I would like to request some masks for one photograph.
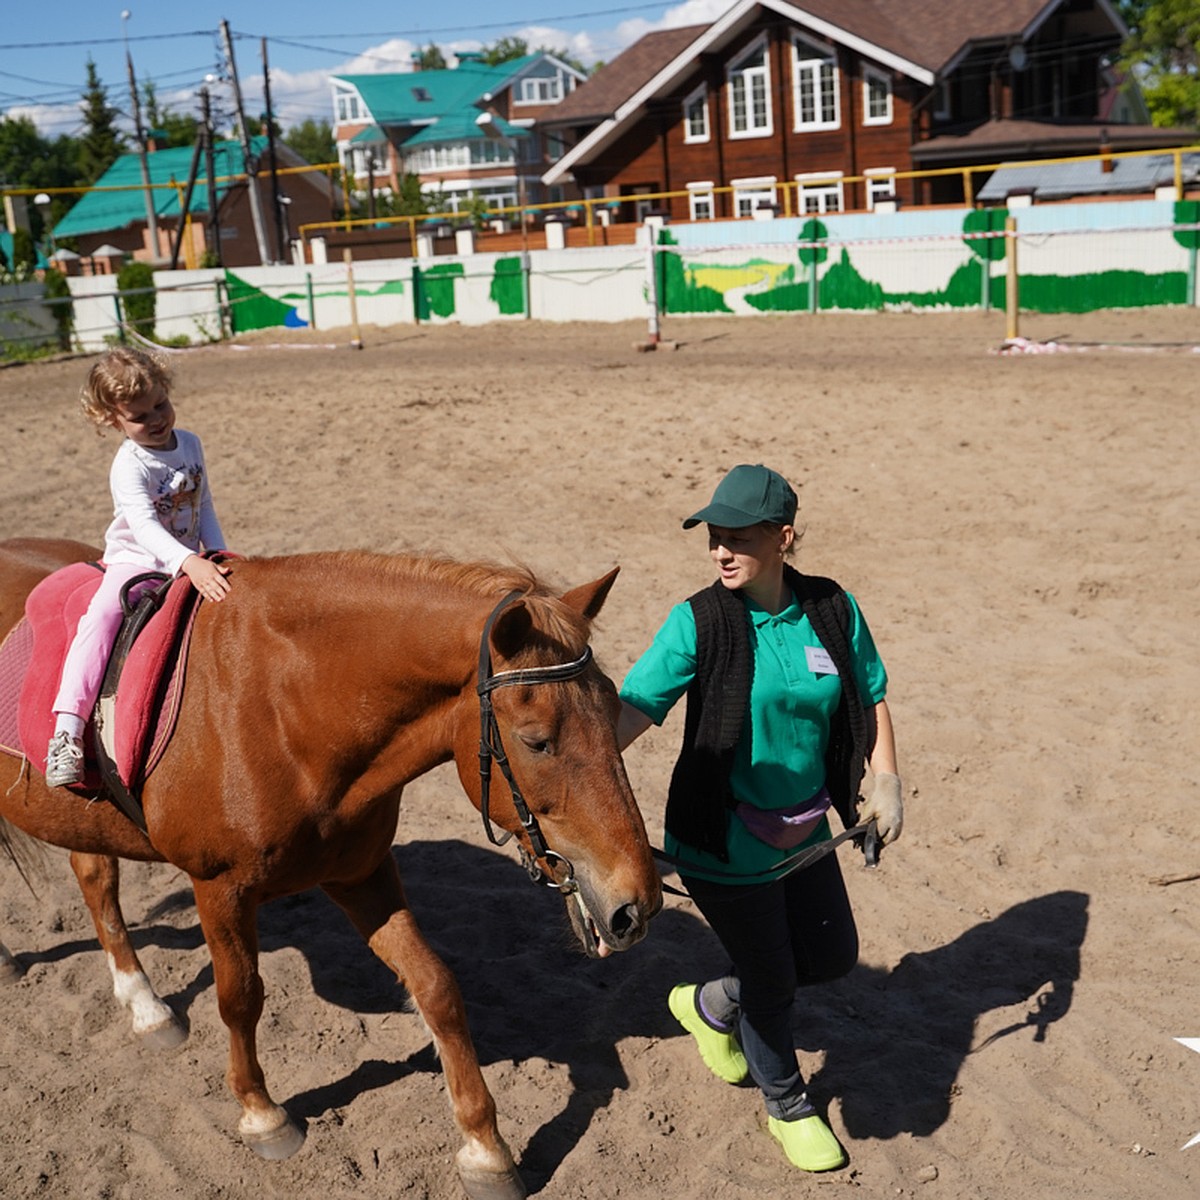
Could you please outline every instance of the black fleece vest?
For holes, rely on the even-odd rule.
[[[748,615],[742,596],[717,582],[689,598],[697,628],[697,673],[688,691],[683,745],[671,778],[665,819],[666,829],[678,840],[728,862],[727,829],[734,800],[728,783],[749,700],[753,666]],[[785,565],[785,579],[838,670],[842,686],[841,701],[831,720],[829,740],[825,751],[826,785],[844,826],[854,825],[856,804],[867,755],[868,720],[853,674],[849,636],[849,605],[844,592],[832,579],[802,575]]]

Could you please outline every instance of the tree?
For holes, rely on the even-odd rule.
[[[447,65],[443,52],[437,45],[431,42],[429,46],[420,50],[413,58],[417,69],[422,71],[441,70],[445,69]]]
[[[553,47],[539,46],[531,50],[526,39],[515,36],[506,36],[500,38],[490,46],[485,46],[481,52],[481,61],[488,65],[493,66],[524,57],[530,54],[549,54],[586,76],[589,70],[582,62],[565,51]]]
[[[1200,7],[1192,0],[1149,0],[1136,15],[1136,27],[1123,48],[1124,64],[1137,77],[1154,124],[1161,126],[1200,126]]]
[[[165,141],[159,148],[193,146],[198,139],[199,121],[196,116],[176,113],[168,108],[160,106],[153,81],[146,81],[143,85],[143,107],[146,129],[165,135]]]
[[[513,36],[506,36],[500,38],[493,44],[482,49],[480,57],[482,62],[490,66],[494,66],[526,56],[530,53],[528,43],[524,38]]]
[[[114,123],[119,112],[108,103],[107,92],[100,80],[93,60],[89,57],[87,61],[87,86],[82,98],[81,108],[86,126],[79,153],[80,183],[93,184],[124,151],[124,141]]]
[[[310,117],[300,125],[292,128],[283,137],[284,142],[302,158],[313,165],[320,165],[337,162],[337,149],[331,125],[328,121],[315,121]]]

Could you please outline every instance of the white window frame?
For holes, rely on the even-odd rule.
[[[866,199],[866,206],[868,211],[874,211],[875,204],[881,197],[894,195],[896,190],[895,169],[890,167],[870,168],[864,170]]]
[[[793,35],[791,43],[792,77],[793,131],[802,132],[839,128],[841,124],[840,113],[840,71],[835,50],[806,36]],[[806,84],[811,90],[813,101],[813,116],[808,120],[803,115],[802,92]],[[831,91],[831,104],[825,104],[826,68]]]
[[[739,219],[744,218],[752,218],[759,202],[764,201],[771,205],[777,204],[777,178],[772,176],[737,179],[732,180],[734,217]]]
[[[513,98],[513,106],[542,106],[559,103],[566,94],[562,71],[550,75],[531,75],[520,80],[519,88]]]
[[[799,216],[834,213],[841,213],[845,211],[844,196],[844,177],[842,172],[815,172],[799,174],[794,177],[797,184],[796,209]],[[816,201],[815,206],[809,207],[809,200]]]
[[[893,121],[893,94],[891,77],[884,72],[870,67],[864,67],[862,83],[862,102],[863,122],[864,126],[875,126],[890,125]],[[871,114],[872,91],[873,87],[882,88],[884,113],[878,115]]]
[[[334,87],[334,107],[337,124],[359,123],[368,120],[367,111],[357,91],[344,87]]]
[[[773,115],[771,98],[770,59],[766,36],[764,35],[743,51],[726,69],[726,86],[728,94],[728,135],[731,140],[766,137],[773,133]],[[761,121],[755,122],[756,111],[755,92],[761,88]],[[746,126],[741,129],[737,128],[739,97]],[[744,66],[749,60],[759,60],[752,66]]]
[[[684,143],[701,143],[710,141],[710,122],[707,89],[706,85],[701,85],[684,99],[683,109]],[[691,110],[699,105],[699,115],[702,128],[699,132],[694,131]]]
[[[716,216],[715,195],[713,190],[714,186],[712,181],[692,182],[686,184],[689,195],[689,217],[690,221],[713,220]],[[707,213],[701,211],[703,206],[707,206]]]

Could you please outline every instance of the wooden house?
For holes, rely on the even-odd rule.
[[[564,144],[564,153],[542,177],[551,186],[573,178],[588,198],[617,197],[628,220],[662,207],[676,220],[753,215],[779,206],[787,183],[794,212],[871,210],[882,196],[909,204],[973,202],[965,167],[1024,159],[1185,145],[1194,135],[1151,127],[1132,82],[1122,91],[1112,65],[1127,30],[1109,0],[1011,0],[1001,5],[968,0],[738,0],[713,24],[651,33],[598,72],[540,123]],[[915,179],[905,172],[940,172]]]

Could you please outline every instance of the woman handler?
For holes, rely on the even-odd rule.
[[[791,1013],[795,989],[845,976],[858,960],[857,931],[837,859],[831,852],[804,869],[787,872],[787,860],[801,847],[831,839],[826,810],[833,804],[848,825],[874,819],[883,844],[900,835],[903,817],[892,726],[885,698],[887,675],[855,600],[830,580],[800,575],[784,562],[795,542],[796,495],[783,476],[761,465],[740,465],[721,480],[709,504],[683,522],[685,530],[706,522],[717,581],[675,608],[624,682],[618,738],[622,748],[664,717],[682,694],[689,695],[683,746],[672,777],[666,813],[666,851],[678,861],[681,879],[732,960],[728,975],[700,984],[680,984],[667,998],[672,1014],[693,1037],[708,1068],[731,1084],[751,1078],[764,1094],[770,1131],[793,1164],[810,1172],[839,1168],[847,1160],[840,1144],[807,1097],[793,1047]],[[875,777],[871,795],[855,813],[865,760]]]

